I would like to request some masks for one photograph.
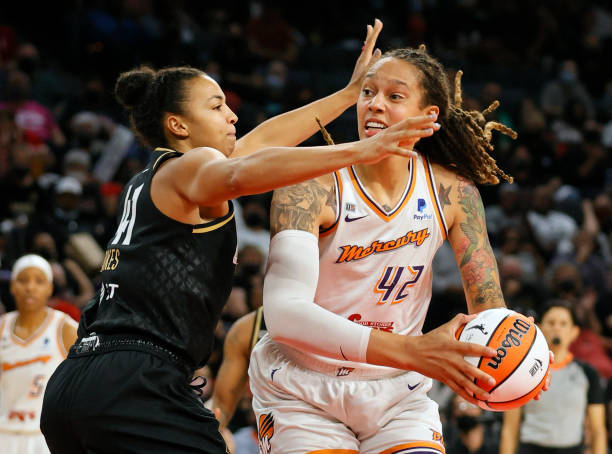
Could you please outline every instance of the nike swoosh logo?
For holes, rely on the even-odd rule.
[[[412,386],[409,384],[407,384],[407,385],[409,389],[409,390],[413,390],[420,385],[420,382],[418,383],[417,384]]]
[[[347,216],[346,214],[345,221],[346,222],[352,222],[366,217],[369,215],[366,215],[354,218],[349,218],[348,214]]]
[[[273,369],[271,373],[271,381],[273,381],[274,374],[279,370],[281,369],[279,368],[275,368],[277,369]]]

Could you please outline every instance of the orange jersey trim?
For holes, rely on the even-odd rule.
[[[5,372],[17,368],[26,366],[34,363],[39,362],[45,363],[51,359],[51,355],[42,355],[28,360],[18,361],[14,363],[2,363],[2,371]]]
[[[434,210],[436,214],[440,228],[443,239],[443,242],[447,237],[447,232],[446,225],[443,220],[443,214],[439,205],[438,199],[433,184],[431,172],[432,171],[428,161],[426,157],[423,157],[423,161],[425,169],[425,175],[431,198],[434,204]]]
[[[439,444],[433,442],[425,441],[418,442],[414,442],[397,445],[391,448],[384,451],[380,452],[380,454],[392,454],[397,453],[404,450],[412,448],[428,448],[436,450],[443,454],[445,454],[445,450],[443,446]]]
[[[12,322],[12,325],[9,330],[12,339],[18,344],[24,347],[28,346],[35,340],[41,336],[52,321],[54,319],[52,310],[50,308],[46,308],[47,315],[44,321],[39,327],[31,336],[26,339],[22,339],[14,334],[14,328],[17,320],[17,316],[15,316]]]
[[[416,159],[413,157],[410,162],[410,177],[408,190],[404,198],[394,211],[388,215],[369,197],[359,182],[354,169],[351,165],[349,172],[352,183],[355,188],[357,193],[364,202],[382,219],[387,222],[391,221],[395,217],[399,214],[410,199],[415,187],[417,170],[416,167]]]
[[[554,363],[550,364],[550,368],[554,370],[558,370],[563,368],[569,364],[574,358],[573,354],[569,351],[568,353],[564,359],[564,360],[558,363]]]
[[[338,227],[341,215],[342,207],[342,181],[338,171],[335,171],[333,174],[336,183],[337,195],[337,210],[338,210],[336,219],[333,225],[326,229],[322,229],[319,233],[319,237],[323,237],[328,235],[335,231]]]

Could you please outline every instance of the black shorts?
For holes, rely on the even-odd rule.
[[[189,385],[192,371],[177,355],[148,341],[134,340],[133,338],[96,336],[93,343],[85,345],[82,339],[73,346],[67,359],[61,363],[50,379],[45,392],[41,417],[41,429],[52,454],[101,453],[201,453],[224,454],[228,451],[218,429],[218,422]]]

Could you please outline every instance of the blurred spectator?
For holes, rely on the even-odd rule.
[[[268,210],[265,204],[267,199],[265,199],[261,196],[249,196],[240,198],[240,205],[236,210],[237,234],[239,250],[247,246],[251,246],[256,248],[263,258],[262,265],[267,261],[269,247],[270,233],[267,226],[269,217]],[[263,266],[258,269],[263,272]]]
[[[60,147],[64,145],[66,140],[64,135],[58,126],[48,108],[31,99],[30,84],[30,78],[25,72],[14,70],[9,72],[7,77],[5,101],[0,104],[0,108],[7,108],[12,109],[15,113],[15,119],[17,124],[25,133],[27,142],[33,144],[44,142],[48,143],[56,147]]]
[[[486,425],[493,420],[479,407],[468,402],[458,395],[454,394],[451,403],[451,408],[449,421],[444,429],[445,433],[445,442],[447,452],[455,454],[495,454],[498,450],[498,436],[492,436],[491,428]]]
[[[574,99],[583,106],[586,112],[585,118],[594,118],[594,107],[591,97],[580,80],[578,66],[574,60],[566,60],[561,63],[557,77],[545,84],[541,94],[541,104],[545,113],[550,116],[558,118],[562,116],[565,108]]]
[[[607,453],[603,394],[599,377],[594,369],[588,365],[575,360],[569,349],[570,344],[577,338],[579,330],[572,312],[572,303],[557,300],[549,302],[543,309],[539,325],[555,357],[555,362],[551,366],[551,382],[548,390],[540,395],[539,400],[533,400],[518,408],[505,412],[499,454],[537,454],[553,450],[560,453],[583,453],[583,441],[589,446],[591,454],[603,454]],[[589,437],[585,441],[583,431],[585,419],[589,424]]]
[[[553,189],[547,185],[541,185],[536,187],[533,191],[531,202],[531,207],[527,214],[527,219],[537,245],[546,258],[550,258],[555,253],[565,253],[572,250],[572,240],[573,236],[577,230],[576,222],[569,216],[561,212],[554,209],[553,198]]]
[[[250,17],[246,24],[245,31],[249,50],[259,58],[272,60],[276,59],[288,62],[293,62],[296,58],[298,54],[298,49],[295,37],[295,30],[284,18],[281,10],[278,6],[270,5],[265,2],[262,3],[255,1],[250,3]]]
[[[516,227],[522,225],[523,217],[520,194],[521,188],[516,184],[512,184],[503,182],[497,189],[499,201],[497,204],[491,204],[486,206],[485,210],[487,229],[491,242],[494,246],[499,240],[499,237],[503,230],[509,227]]]

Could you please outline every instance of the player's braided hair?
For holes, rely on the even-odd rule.
[[[143,143],[151,147],[168,147],[163,124],[164,114],[168,112],[178,114],[184,113],[184,104],[187,98],[185,87],[186,81],[205,74],[200,70],[188,66],[166,68],[156,71],[148,66],[143,66],[120,74],[115,85],[115,96],[128,113],[132,127]]]
[[[441,129],[431,136],[420,140],[416,148],[433,162],[453,169],[461,175],[480,184],[486,183],[493,184],[499,183],[498,175],[509,182],[513,181],[512,177],[503,172],[489,153],[493,148],[491,141],[492,130],[495,129],[514,138],[517,136],[516,132],[501,123],[485,120],[485,116],[500,106],[497,100],[482,112],[462,110],[461,71],[458,71],[455,80],[454,102],[451,102],[448,80],[441,64],[426,52],[425,46],[421,45],[418,49],[406,48],[393,50],[385,53],[382,58],[389,57],[403,60],[418,68],[421,73],[422,98],[421,105],[437,105],[440,110],[437,121],[442,125]]]

